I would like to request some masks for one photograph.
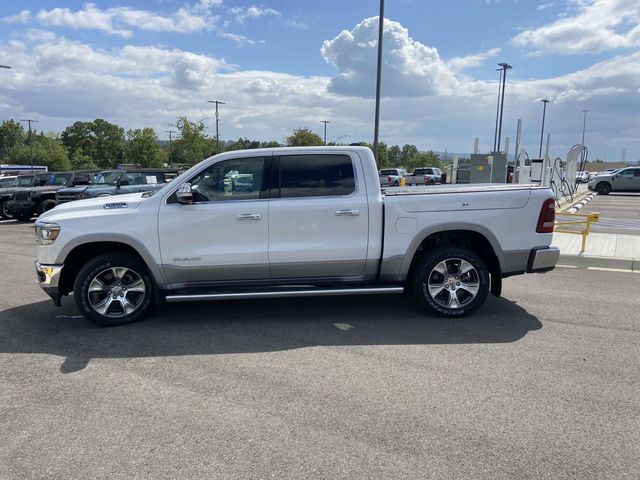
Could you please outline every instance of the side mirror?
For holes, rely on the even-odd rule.
[[[185,205],[193,203],[193,195],[190,182],[185,184],[181,185],[177,191],[176,195],[178,203]]]

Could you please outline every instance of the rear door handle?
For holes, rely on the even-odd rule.
[[[338,210],[334,213],[336,213],[336,216],[357,216],[361,213],[359,212],[361,211],[353,209],[355,210]]]
[[[261,218],[261,214],[238,214],[240,215],[236,215],[236,219],[239,220],[260,220]]]

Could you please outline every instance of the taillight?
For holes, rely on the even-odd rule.
[[[391,184],[392,182],[392,177],[390,176],[388,176],[388,183]]]
[[[548,198],[550,199],[545,200],[542,206],[539,217],[536,230],[537,233],[553,233],[554,228],[555,216],[555,200],[552,198]]]
[[[426,175],[424,175],[424,180],[423,180],[425,185],[428,185],[429,183],[429,177]]]

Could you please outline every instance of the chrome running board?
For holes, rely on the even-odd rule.
[[[172,295],[167,295],[164,299],[168,302],[180,302],[199,301],[222,300],[245,299],[300,297],[329,296],[363,295],[372,294],[398,294],[403,293],[404,287],[370,287],[368,288],[317,289],[298,290],[238,292],[232,293],[192,294]]]

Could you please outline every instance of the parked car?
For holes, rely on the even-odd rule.
[[[96,175],[95,180],[92,184],[76,186],[65,187],[58,190],[55,197],[58,204],[87,198],[104,197],[129,193],[158,190],[166,183],[174,178],[178,175],[177,169],[150,169],[112,170],[103,171]]]
[[[0,190],[0,217],[3,219],[8,219],[12,218],[11,208],[11,204],[14,194],[17,189],[44,185],[49,178],[50,174],[46,172],[41,173],[18,175],[15,180],[15,187],[8,187]]]
[[[440,169],[431,167],[423,167],[415,169],[413,173],[405,177],[405,181],[407,185],[429,185],[440,184],[442,180],[442,173]]]
[[[405,169],[395,168],[387,169],[380,170],[379,175],[379,181],[381,186],[399,186],[402,178],[406,176],[407,173]]]
[[[480,189],[473,185],[436,186],[431,189],[381,191],[374,156],[368,147],[289,147],[226,152],[203,161],[157,191],[70,202],[44,213],[36,222],[37,276],[40,285],[59,306],[62,297],[72,292],[81,314],[99,325],[122,325],[137,320],[156,302],[364,294],[413,293],[421,307],[434,314],[454,318],[470,314],[482,305],[490,291],[499,297],[503,277],[554,269],[560,250],[550,246],[555,219],[554,199],[550,189],[527,185],[495,185]],[[222,181],[230,170],[253,178],[253,190],[228,191]]]
[[[576,180],[581,183],[588,183],[589,181],[589,173],[585,171],[580,171],[576,172]]]
[[[46,183],[42,186],[36,186],[28,188],[23,188],[16,190],[10,203],[11,215],[19,221],[29,221],[35,214],[40,215],[56,206],[56,201],[55,196],[57,191],[65,187],[92,184],[98,171],[92,170],[80,170],[82,171],[59,172],[51,173]]]
[[[617,170],[613,173],[603,175],[599,175],[590,180],[588,184],[589,190],[595,191],[599,194],[606,195],[612,192],[633,192],[640,191],[640,167],[631,167]]]

